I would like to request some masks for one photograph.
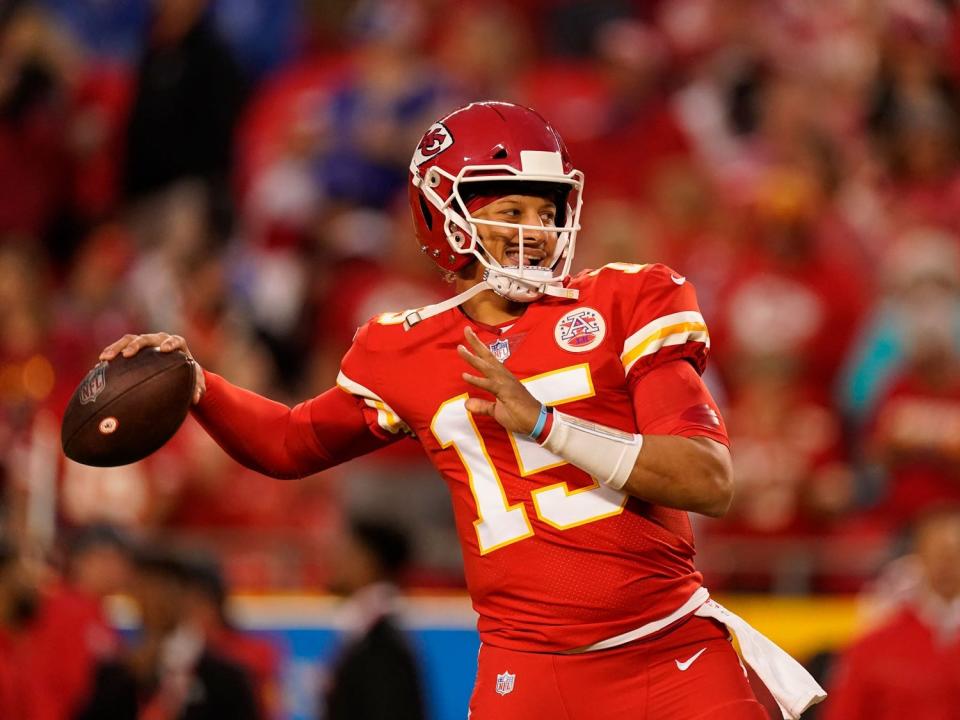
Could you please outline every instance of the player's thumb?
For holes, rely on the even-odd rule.
[[[485,400],[477,398],[468,398],[466,401],[465,406],[468,411],[474,414],[481,415],[493,416],[495,404],[493,401]]]

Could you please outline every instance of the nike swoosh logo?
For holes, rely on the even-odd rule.
[[[686,670],[699,658],[701,654],[705,652],[706,648],[703,648],[687,660],[683,662],[676,660],[675,661],[677,667],[681,672]]]
[[[675,274],[671,274],[671,280],[679,286],[685,284],[686,280],[685,276],[680,276]]]

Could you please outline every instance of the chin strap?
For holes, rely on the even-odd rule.
[[[541,288],[543,294],[566,299],[579,299],[579,290],[567,288],[562,286],[550,285],[546,285]]]
[[[460,305],[481,292],[492,289],[485,281],[481,281],[459,294],[444,301],[407,312],[402,323],[405,330],[410,330],[413,326],[426,319],[435,316]]]
[[[407,312],[402,323],[405,330],[409,330],[415,325],[424,320],[442,313],[452,308],[457,307],[478,294],[487,290],[497,291],[487,280],[483,280],[457,295],[444,301]],[[567,299],[577,299],[580,291],[561,286],[544,283],[535,289],[542,294]]]

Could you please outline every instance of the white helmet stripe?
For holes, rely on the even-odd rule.
[[[564,175],[562,158],[559,152],[533,151],[527,151],[525,150],[520,152],[522,173],[562,176]]]

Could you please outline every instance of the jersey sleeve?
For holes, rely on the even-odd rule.
[[[350,349],[343,358],[337,380],[337,386],[354,399],[371,433],[384,440],[392,441],[413,433],[410,428],[384,399],[381,389],[377,361],[378,355],[370,350],[368,338],[376,319],[358,329]]]
[[[707,327],[698,305],[694,288],[684,277],[664,265],[657,264],[646,266],[637,273],[621,273],[617,290],[618,304],[622,313],[622,344],[620,357],[628,382],[632,383],[658,365],[680,359],[688,361],[699,375],[703,373],[709,348],[709,336]]]
[[[620,355],[631,396],[638,428],[641,433],[690,437],[701,436],[729,445],[726,428],[717,406],[700,376],[704,372],[709,348],[709,334],[698,304],[694,287],[683,276],[661,263],[644,266],[618,266],[611,269],[610,281],[616,294],[622,341]]]
[[[674,435],[685,437],[707,437],[729,447],[729,441],[725,424],[718,408],[703,380],[690,363],[677,359],[669,362],[658,364],[636,379],[631,386],[631,393],[638,430],[643,434]]]
[[[388,444],[393,440],[370,433],[362,412],[354,399],[336,387],[292,408],[233,385],[215,374],[204,371],[206,390],[200,403],[193,408],[194,416],[217,443],[233,458],[250,469],[276,478],[299,478],[318,472]]]

